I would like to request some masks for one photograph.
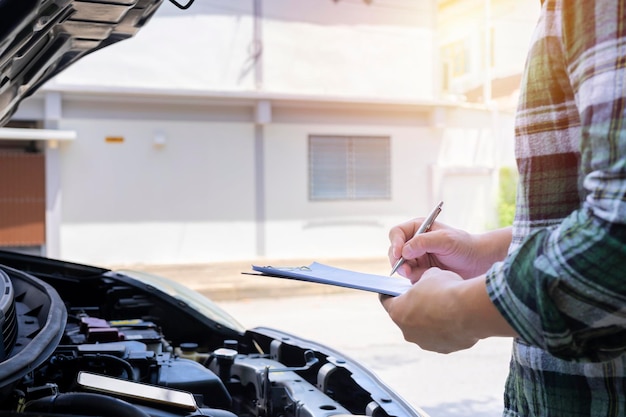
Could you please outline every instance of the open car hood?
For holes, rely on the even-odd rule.
[[[23,99],[31,94],[46,81],[85,55],[119,41],[132,37],[153,15],[164,0],[0,0],[0,126],[5,124]]]
[[[419,417],[427,414],[412,407],[366,368],[332,348],[275,329],[263,328],[245,329],[233,318],[208,299],[167,279],[135,272],[115,271],[40,257],[0,251],[0,415],[50,415],[79,416],[86,415],[156,417],[197,416],[230,417],[323,417],[357,415],[376,417]]]

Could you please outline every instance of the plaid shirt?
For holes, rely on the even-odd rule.
[[[521,337],[515,341],[505,395],[505,416],[626,416],[626,0],[545,0],[529,53],[516,121],[516,155],[520,176],[516,216],[513,227],[513,241],[507,258],[491,268],[487,275],[487,288],[492,301]]]

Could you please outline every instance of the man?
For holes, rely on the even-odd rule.
[[[479,339],[494,336],[515,336],[509,376],[506,386],[504,416],[625,416],[626,408],[626,0],[545,0],[528,57],[516,119],[516,155],[520,177],[514,227],[475,236],[435,222],[430,232],[413,237],[421,218],[391,229],[389,258],[392,264],[401,256],[408,260],[399,271],[415,284],[405,295],[380,299],[393,320],[402,330],[406,339],[432,351],[449,352],[470,347]]]

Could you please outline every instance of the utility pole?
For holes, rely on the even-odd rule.
[[[484,57],[483,55],[484,64],[483,100],[486,106],[490,104],[492,97],[492,90],[491,86],[492,80],[492,64],[491,56],[492,46],[491,23],[492,19],[491,4],[491,0],[484,0],[484,28],[485,32],[484,41]]]
[[[255,212],[256,234],[256,255],[262,257],[266,255],[266,198],[265,175],[265,133],[264,124],[271,120],[271,105],[266,100],[255,103],[254,148],[255,159],[254,163],[255,177]],[[262,12],[262,0],[253,0],[253,30],[252,53],[254,76],[254,83],[255,89],[258,93],[263,90],[263,49],[262,26],[263,15]]]
[[[263,86],[263,47],[262,24],[263,15],[262,12],[262,0],[253,0],[253,35],[252,54],[254,62],[254,72],[255,88],[258,90],[262,90]]]

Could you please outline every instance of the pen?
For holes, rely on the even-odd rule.
[[[415,236],[427,232],[430,228],[441,211],[443,203],[442,200],[430,213],[428,216],[420,226],[414,235]],[[400,257],[393,267],[391,271],[390,276],[394,274],[398,269],[405,261],[404,257]]]

